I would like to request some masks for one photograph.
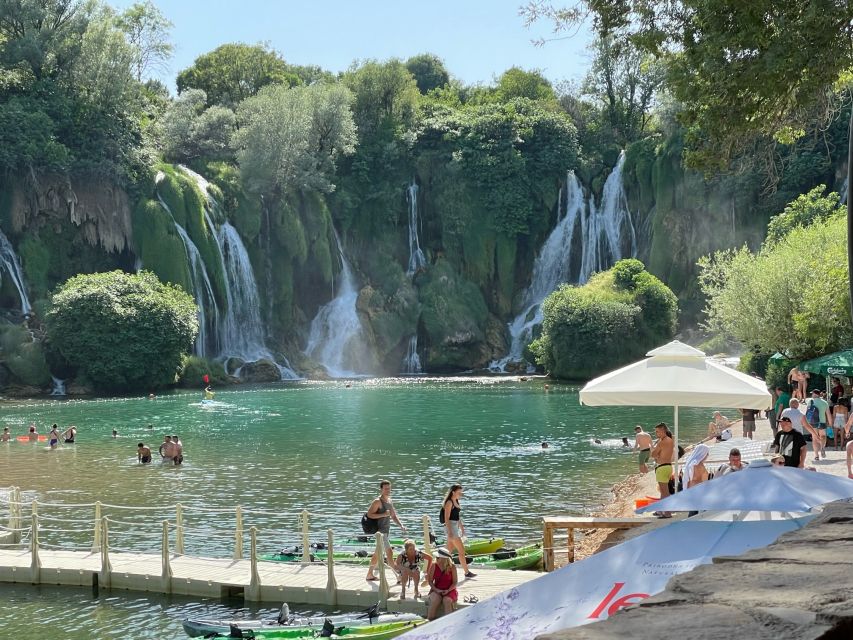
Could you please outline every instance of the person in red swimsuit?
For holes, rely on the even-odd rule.
[[[451,613],[458,598],[458,593],[456,589],[457,581],[457,572],[450,553],[446,548],[439,548],[436,560],[428,569],[428,581],[431,588],[428,599],[428,620],[433,620],[437,617],[439,606],[443,606],[444,615]]]

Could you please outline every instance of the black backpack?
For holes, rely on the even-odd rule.
[[[445,512],[444,505],[442,505],[442,507],[440,511],[439,520],[440,524],[444,525],[445,523]]]
[[[377,519],[369,518],[367,512],[362,516],[361,523],[362,529],[365,534],[372,535],[378,533],[379,524]]]

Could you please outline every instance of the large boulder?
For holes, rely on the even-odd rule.
[[[277,364],[269,359],[262,359],[255,362],[246,363],[240,371],[240,378],[243,382],[250,383],[258,383],[277,382],[281,380],[281,374]]]

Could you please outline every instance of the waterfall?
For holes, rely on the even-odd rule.
[[[64,380],[59,379],[55,376],[51,375],[53,385],[50,394],[52,396],[58,397],[62,397],[66,395],[66,391],[65,384]]]
[[[259,293],[248,253],[236,229],[230,223],[224,222],[216,235],[226,279],[227,313],[221,325],[221,357],[235,356],[245,361],[254,361],[266,359],[276,362],[283,379],[295,379],[299,377],[290,367],[286,359],[284,365],[280,364],[266,346],[264,338],[264,328],[261,318]]]
[[[194,348],[195,355],[202,357],[207,357],[209,344],[209,335],[215,340],[219,319],[219,311],[205,264],[197,247],[184,229],[172,218],[177,232],[183,243],[192,281],[194,298],[198,309],[199,331]],[[208,333],[207,308],[206,301],[210,306],[209,308],[213,311],[212,326],[213,330],[211,334]],[[169,206],[158,192],[157,197],[161,206],[172,216]],[[158,172],[154,183],[160,183],[165,177],[162,172]]]
[[[427,266],[427,262],[425,256],[419,245],[418,226],[419,222],[418,213],[418,186],[413,178],[412,182],[407,189],[407,199],[409,207],[409,217],[408,238],[410,254],[407,271],[407,275],[412,276],[419,270]]]
[[[224,276],[227,308],[223,320],[218,323],[219,357],[223,359],[235,357],[246,362],[252,362],[263,359],[269,360],[278,366],[282,379],[299,379],[285,357],[282,365],[265,345],[265,329],[261,319],[259,291],[248,253],[235,227],[226,221],[216,230],[210,211],[221,211],[221,206],[210,192],[208,182],[204,177],[180,164],[180,169],[194,180],[206,198],[207,206],[204,212],[205,224],[216,239],[222,272]]]
[[[418,374],[422,373],[422,368],[420,359],[417,351],[418,347],[418,338],[416,334],[410,337],[407,353],[402,362],[402,373],[407,374]]]
[[[0,264],[9,276],[18,292],[20,300],[22,313],[26,316],[31,313],[32,309],[27,293],[23,272],[19,259],[11,243],[3,232],[0,230]]]
[[[558,200],[558,222],[535,259],[531,283],[522,296],[521,312],[508,325],[511,341],[509,352],[505,357],[490,364],[492,371],[504,371],[508,363],[522,361],[525,348],[532,341],[534,329],[543,322],[541,302],[562,283],[585,283],[594,273],[608,268],[623,257],[626,252],[633,256],[637,254],[637,241],[622,181],[622,171],[625,157],[623,152],[604,185],[600,206],[597,207],[592,196],[585,197],[581,184],[573,171],[568,171],[565,189]],[[572,253],[573,243],[579,246],[581,253],[579,261]],[[579,242],[575,242],[575,232],[578,227],[581,234]]]
[[[307,355],[324,366],[332,377],[346,377],[360,374],[356,373],[368,359],[367,347],[364,342],[363,331],[356,307],[358,291],[350,266],[343,252],[337,231],[333,228],[334,235],[341,263],[341,271],[338,277],[338,292],[334,299],[319,309],[317,314],[311,323],[308,341],[305,350]]]

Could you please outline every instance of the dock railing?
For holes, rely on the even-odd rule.
[[[260,600],[261,580],[259,549],[269,548],[282,549],[291,560],[304,566],[318,561],[318,551],[325,551],[327,568],[326,603],[333,605],[337,602],[335,550],[353,550],[352,544],[336,543],[336,534],[330,526],[323,526],[323,541],[312,542],[311,525],[319,525],[342,514],[314,514],[304,509],[298,512],[276,512],[243,508],[239,505],[229,509],[190,506],[181,504],[141,506],[116,505],[104,502],[76,503],[41,502],[34,498],[27,498],[18,487],[10,487],[4,494],[0,490],[0,522],[5,507],[7,525],[0,525],[0,550],[29,550],[32,583],[40,583],[41,550],[63,550],[100,555],[99,584],[109,588],[113,571],[111,560],[112,554],[131,553],[159,556],[163,593],[170,593],[173,573],[172,563],[186,554],[199,559],[240,561],[248,551],[249,585],[245,594],[247,600]],[[357,541],[360,546],[374,549],[379,558],[385,558],[383,535],[366,536],[360,531],[353,535],[344,535],[344,539]],[[389,579],[385,562],[377,562],[379,601],[386,602],[389,592]],[[429,516],[422,515],[423,550],[432,555],[431,524]],[[234,526],[221,526],[226,517]],[[356,520],[350,512],[345,517]]]

